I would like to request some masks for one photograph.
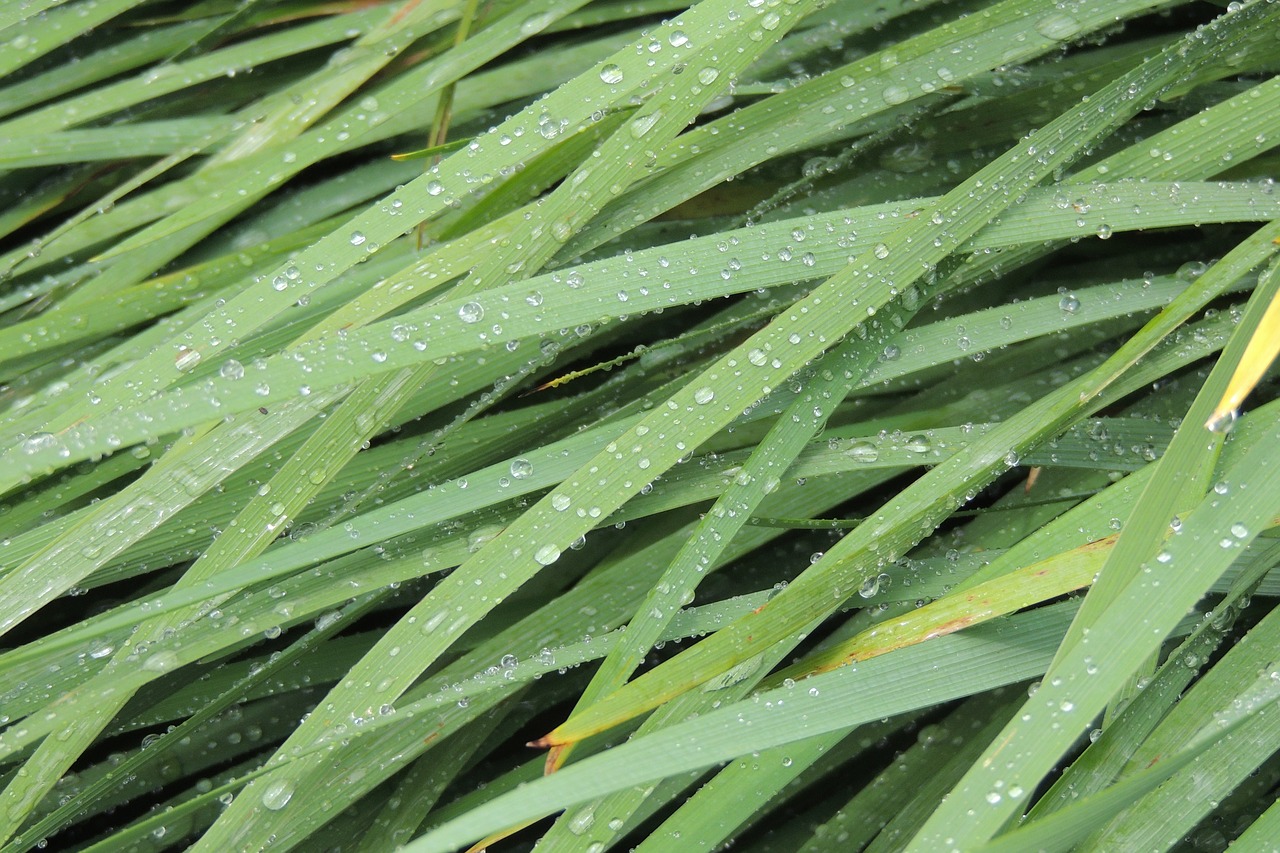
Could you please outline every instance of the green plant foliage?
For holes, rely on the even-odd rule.
[[[1280,428],[1273,358],[1280,291],[1280,3],[1174,0],[701,0],[395,0],[269,3],[50,0],[0,5],[0,754],[0,849],[188,849],[517,850],[1214,850],[1270,846],[1277,832]]]

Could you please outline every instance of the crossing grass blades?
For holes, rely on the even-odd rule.
[[[466,0],[278,3],[43,0],[0,8],[0,850],[465,850],[945,850],[1262,849],[1278,838],[1280,410],[1271,364],[1279,341],[1280,4],[1263,0],[892,0],[870,3],[781,0]]]

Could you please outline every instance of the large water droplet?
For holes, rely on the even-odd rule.
[[[574,814],[567,824],[569,831],[576,835],[581,835],[587,832],[591,828],[595,820],[594,811],[595,805],[588,805]]]
[[[881,93],[884,101],[887,105],[895,105],[903,103],[910,99],[911,93],[906,87],[897,85],[892,85],[885,88]]]
[[[877,461],[879,456],[879,449],[874,443],[867,441],[856,441],[846,449],[845,454],[852,459],[858,462],[865,463],[871,463]]]
[[[1044,16],[1036,22],[1035,29],[1045,37],[1055,40],[1065,40],[1080,32],[1080,23],[1070,15],[1060,12],[1055,12]]]
[[[142,665],[142,669],[150,672],[159,673],[168,672],[178,665],[179,661],[176,653],[172,651],[159,651],[146,658]]]
[[[600,79],[605,83],[610,85],[620,83],[624,78],[624,73],[618,65],[610,63],[602,67],[599,73]]]
[[[888,579],[888,575],[882,573],[865,579],[858,590],[859,595],[864,598],[870,598],[875,596],[880,590],[882,583]]]
[[[293,797],[294,789],[292,782],[288,780],[278,780],[269,784],[263,792],[261,799],[263,807],[269,810],[276,811],[283,809]]]
[[[195,368],[200,362],[202,357],[199,351],[185,346],[180,346],[175,361],[175,367],[182,372],[186,372]]]
[[[662,116],[662,110],[655,110],[654,112],[638,116],[632,120],[629,126],[630,132],[633,137],[637,139],[641,138],[650,131],[655,124],[659,121]]]
[[[465,323],[475,323],[480,321],[484,315],[484,308],[479,302],[467,302],[458,309],[458,317]]]
[[[540,547],[534,554],[534,558],[537,563],[544,566],[549,565],[557,561],[561,555],[561,551],[556,545],[548,543]]]
[[[912,436],[906,440],[904,447],[909,451],[917,453],[928,453],[932,448],[932,443],[928,436],[921,434]]]
[[[710,679],[703,684],[702,691],[709,692],[724,689],[747,679],[760,669],[763,664],[763,656],[757,655],[732,667],[728,670]]]

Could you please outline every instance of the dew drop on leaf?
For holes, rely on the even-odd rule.
[[[883,90],[881,94],[883,99],[886,104],[891,106],[903,103],[910,99],[911,95],[909,90],[906,87],[897,85],[891,85]]]
[[[929,452],[932,448],[932,443],[928,436],[922,434],[909,437],[904,445],[907,450],[913,452],[922,454]]]
[[[262,794],[261,801],[264,808],[273,811],[281,810],[287,805],[293,796],[294,790],[292,783],[287,780],[278,780],[268,785]]]
[[[646,135],[661,118],[662,114],[662,110],[655,110],[654,112],[638,116],[631,122],[629,127],[632,137],[639,139]]]
[[[200,362],[202,357],[198,350],[183,346],[179,348],[178,353],[175,359],[175,367],[182,372],[186,372],[195,368]]]
[[[1070,15],[1060,12],[1055,12],[1044,16],[1036,22],[1035,28],[1039,33],[1047,38],[1060,41],[1070,38],[1080,31],[1080,23]]]
[[[879,456],[879,451],[876,445],[868,441],[856,441],[847,448],[845,454],[852,459],[858,462],[867,463],[875,462]]]

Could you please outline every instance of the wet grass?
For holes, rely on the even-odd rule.
[[[0,371],[0,488],[0,836],[8,851],[48,844],[97,848],[458,850],[488,838],[496,849],[580,850],[1216,849],[1275,837],[1277,631],[1280,410],[1269,365],[1280,342],[1280,194],[1274,191],[1280,123],[1280,6],[1145,0],[957,2],[525,2],[182,4],[29,3],[0,13]]]

